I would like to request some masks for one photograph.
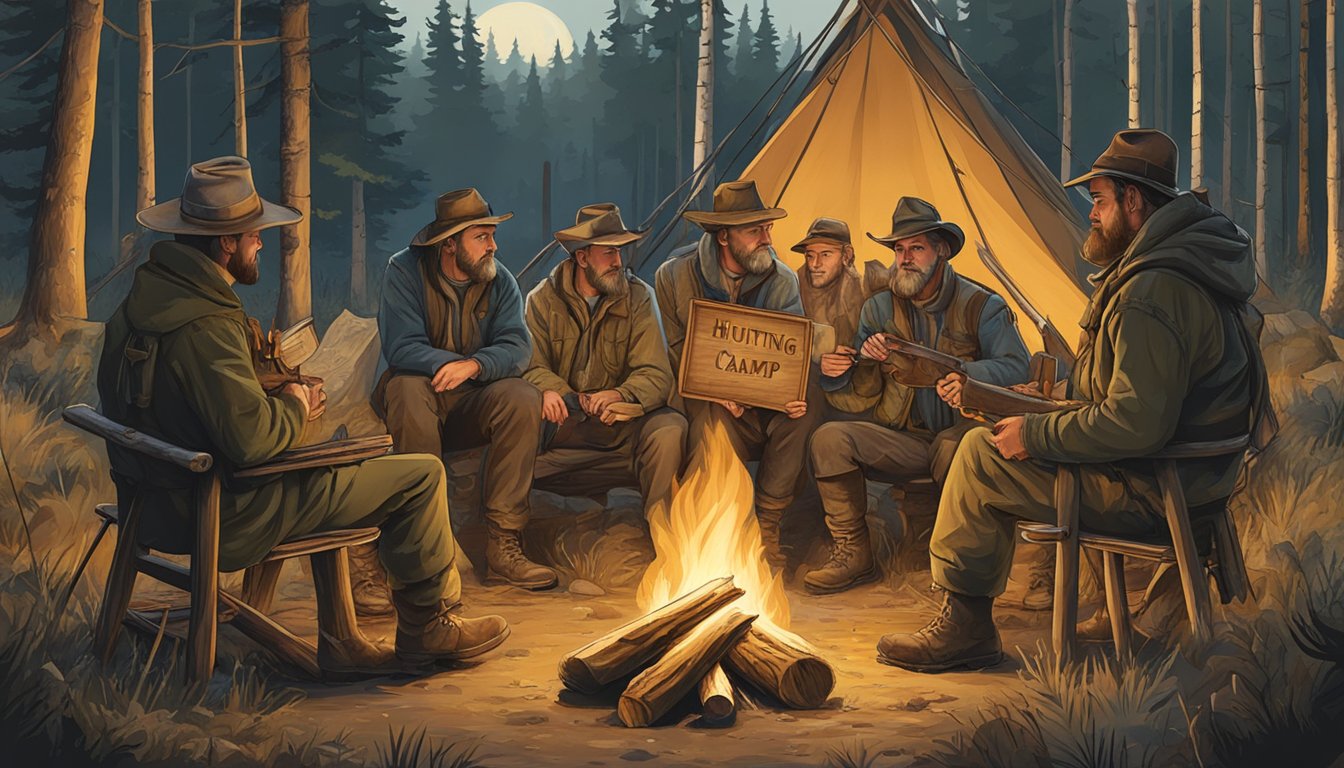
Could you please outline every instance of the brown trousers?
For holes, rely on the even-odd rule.
[[[425,453],[436,455],[488,445],[484,464],[482,496],[486,522],[500,529],[518,531],[525,527],[529,514],[528,496],[541,434],[541,393],[531,384],[520,378],[508,378],[481,385],[468,382],[453,390],[436,394],[428,377],[417,375],[396,375],[387,382],[384,406],[386,420],[397,453]]]
[[[863,469],[870,480],[891,481],[930,477],[941,484],[945,478],[960,441],[967,432],[980,424],[974,421],[966,420],[937,434],[908,432],[865,421],[838,421],[824,424],[817,429],[810,442],[810,452],[816,477],[824,479]]]
[[[536,460],[534,486],[539,489],[567,495],[592,495],[605,492],[614,487],[638,487],[643,497],[646,510],[656,503],[667,503],[684,462],[687,424],[683,415],[669,408],[660,408],[637,419],[608,426],[591,417],[582,419],[575,427],[551,442]]]

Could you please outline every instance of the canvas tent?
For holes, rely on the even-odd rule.
[[[858,265],[872,258],[889,265],[892,253],[861,233],[887,234],[894,205],[901,195],[916,195],[933,203],[944,217],[964,227],[968,245],[952,262],[957,271],[996,289],[1011,303],[1011,299],[977,257],[974,242],[984,241],[1037,306],[1071,342],[1086,300],[1082,287],[1088,266],[1077,256],[1086,222],[1069,206],[1064,190],[1009,123],[989,103],[968,77],[934,14],[919,0],[852,0],[853,10],[817,67],[806,94],[740,176],[756,181],[767,203],[787,209],[789,217],[774,224],[777,250],[796,267],[802,258],[786,248],[802,238],[811,220],[819,215],[840,218],[851,224]],[[1039,350],[1041,340],[1030,322],[1019,321],[1027,345]]]

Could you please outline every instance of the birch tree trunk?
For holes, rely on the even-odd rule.
[[[1128,18],[1128,128],[1137,128],[1141,126],[1140,109],[1140,47],[1138,5],[1138,0],[1127,0]]]
[[[355,177],[352,181],[351,301],[352,309],[357,313],[362,312],[367,305],[366,231],[366,220],[364,198],[364,180]]]
[[[311,315],[310,226],[311,205],[310,108],[311,75],[309,37],[309,0],[283,0],[281,7],[282,106],[281,119],[281,177],[283,202],[302,212],[302,221],[281,229],[281,283],[275,325],[282,330]]]
[[[232,48],[235,95],[234,118],[236,155],[247,158],[248,147],[247,136],[246,96],[245,77],[243,62],[242,31],[241,23],[242,11],[242,0],[234,0],[234,44]]]
[[[154,127],[154,80],[152,4],[151,0],[139,0],[139,88],[137,105],[139,156],[136,205],[138,212],[155,204],[155,150]]]
[[[1064,0],[1062,36],[1062,112],[1061,135],[1061,181],[1067,181],[1072,175],[1072,156],[1071,152],[1073,109],[1073,48],[1072,17],[1074,6],[1074,0]]]
[[[192,124],[192,99],[193,95],[192,80],[192,65],[188,63],[183,74],[184,80],[185,133],[184,140],[185,144],[186,162],[188,167],[194,162],[192,136],[193,129]],[[188,15],[188,24],[187,43],[192,46],[195,42],[195,28],[197,12],[193,9]]]
[[[1257,269],[1262,279],[1268,281],[1267,256],[1267,226],[1266,207],[1268,192],[1268,163],[1264,63],[1264,41],[1263,0],[1253,0],[1253,52],[1256,140],[1255,159],[1256,170],[1255,219],[1255,256]]]
[[[1298,160],[1298,208],[1296,241],[1298,267],[1306,268],[1311,261],[1309,136],[1310,130],[1308,49],[1310,25],[1310,0],[1300,0],[1299,44]]]
[[[1222,179],[1222,210],[1230,215],[1233,203],[1233,188],[1232,163],[1234,144],[1232,123],[1233,79],[1234,70],[1233,65],[1234,41],[1231,5],[1225,5],[1225,60],[1224,87],[1222,112],[1223,118]]]
[[[1165,67],[1170,65],[1164,63],[1164,44],[1161,0],[1153,0],[1152,16],[1153,26],[1153,56],[1150,66],[1153,75],[1151,99],[1151,107],[1149,123],[1152,127],[1160,130],[1164,129],[1163,121],[1167,118],[1163,108],[1163,84],[1165,72]]]
[[[121,98],[121,53],[122,39],[120,35],[115,35],[113,43],[112,66],[111,70],[112,82],[112,92],[109,133],[110,138],[111,170],[109,181],[110,185],[110,216],[109,239],[112,256],[111,260],[113,267],[121,262],[120,236],[121,216],[120,206],[122,185],[121,160],[122,137],[121,124],[122,103]]]
[[[43,163],[42,190],[31,231],[25,288],[14,322],[0,330],[0,338],[12,335],[18,342],[32,336],[49,336],[58,317],[83,318],[87,316],[84,254],[87,188],[96,112],[97,75],[104,6],[103,0],[69,0],[52,119]]]
[[[1203,186],[1203,92],[1202,24],[1202,0],[1192,0],[1192,99],[1191,122],[1191,172],[1190,185],[1192,189]]]
[[[693,167],[698,168],[703,164],[711,151],[713,119],[714,63],[714,0],[700,0],[701,10],[697,81],[696,118],[693,146]],[[701,176],[701,181],[692,192],[692,198],[698,197],[704,187],[704,180],[712,177],[712,168],[706,168]]]
[[[1336,50],[1337,0],[1326,0],[1326,37],[1327,185],[1327,271],[1321,311],[1322,320],[1336,335],[1344,335],[1344,229],[1341,221],[1340,134],[1337,81]]]

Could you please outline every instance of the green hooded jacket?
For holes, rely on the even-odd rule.
[[[1151,463],[1141,459],[1172,442],[1209,441],[1247,434],[1253,426],[1253,403],[1265,390],[1264,366],[1253,333],[1242,322],[1257,281],[1249,236],[1224,215],[1187,192],[1156,211],[1141,228],[1126,253],[1091,279],[1096,287],[1082,322],[1083,338],[1069,385],[1069,397],[1089,402],[1073,410],[1026,416],[1023,439],[1030,456],[1052,462],[1117,463],[1122,470],[1151,473]],[[1179,468],[1188,503],[1195,507],[1231,495],[1239,463],[1232,456],[1182,462]]]

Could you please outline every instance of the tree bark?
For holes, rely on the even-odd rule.
[[[234,0],[234,28],[233,65],[235,100],[234,109],[235,149],[237,156],[246,158],[248,153],[245,74],[243,63],[242,28],[241,24],[242,12],[242,0]]]
[[[185,127],[184,136],[186,165],[189,167],[194,161],[192,135],[193,130],[192,119],[192,98],[193,94],[192,79],[192,64],[187,64],[183,73],[184,81],[184,111]],[[197,11],[191,10],[188,16],[187,44],[191,45],[195,43],[195,28]]]
[[[1264,61],[1264,37],[1263,0],[1253,0],[1253,62],[1254,72],[1256,164],[1255,225],[1255,257],[1257,269],[1261,278],[1267,281],[1269,274],[1267,266],[1267,227],[1266,206],[1268,194],[1268,164]]]
[[[113,44],[112,65],[112,92],[109,133],[110,139],[110,217],[109,240],[112,254],[111,261],[113,267],[121,263],[120,230],[122,224],[120,203],[122,186],[121,155],[122,133],[121,129],[122,97],[121,55],[122,37],[116,34]]]
[[[1153,36],[1152,61],[1150,67],[1153,77],[1152,84],[1150,120],[1151,127],[1163,130],[1163,122],[1166,117],[1163,107],[1163,83],[1165,72],[1164,66],[1170,66],[1164,63],[1164,46],[1162,10],[1162,0],[1153,0],[1152,10]]]
[[[819,656],[793,639],[764,625],[752,627],[745,637],[730,649],[723,662],[728,670],[792,708],[809,709],[823,706],[834,687],[835,675],[830,665]]]
[[[366,229],[366,216],[364,200],[364,181],[355,177],[352,181],[352,227],[351,258],[351,308],[357,313],[361,312],[367,305]]]
[[[69,0],[52,120],[43,165],[42,190],[30,236],[30,248],[24,292],[14,322],[0,331],[0,338],[12,334],[18,339],[49,332],[59,317],[82,318],[87,316],[84,252],[86,225],[86,202],[93,134],[95,125],[98,64],[104,8],[103,0]]]
[[[154,127],[154,78],[152,4],[151,0],[139,0],[139,72],[138,119],[139,162],[137,182],[137,210],[143,210],[155,204],[155,150]]]
[[[1062,39],[1063,58],[1062,65],[1062,114],[1061,137],[1061,165],[1060,176],[1062,182],[1072,177],[1072,155],[1071,151],[1073,110],[1073,48],[1072,19],[1074,0],[1064,0]]]
[[[311,315],[310,227],[311,201],[310,97],[311,81],[309,38],[309,0],[283,0],[281,8],[281,27],[282,47],[281,178],[284,203],[300,211],[304,217],[298,223],[283,227],[281,234],[281,283],[275,325],[283,329]]]
[[[1299,80],[1298,129],[1298,209],[1296,242],[1298,268],[1306,268],[1311,264],[1310,195],[1309,136],[1310,132],[1309,65],[1310,0],[1300,0],[1298,76]]]
[[[620,627],[563,658],[559,666],[559,677],[567,688],[582,693],[596,693],[604,686],[633,672],[657,656],[703,621],[744,594],[743,590],[734,585],[731,576],[712,581],[641,617]]]
[[[700,0],[701,10],[697,81],[696,118],[693,146],[692,168],[700,169],[711,151],[713,127],[714,55],[714,0]],[[701,177],[702,181],[692,190],[691,198],[698,197],[704,188],[703,180],[712,178],[712,169],[705,168]]]
[[[1137,128],[1141,126],[1140,105],[1140,46],[1138,4],[1138,0],[1127,0],[1128,22],[1128,128]]]
[[[1337,0],[1326,0],[1326,51],[1327,169],[1327,271],[1321,311],[1322,320],[1336,335],[1344,335],[1344,232],[1340,209],[1341,202],[1340,153],[1336,52]]]
[[[1192,0],[1192,97],[1191,120],[1191,168],[1190,185],[1192,189],[1203,186],[1204,161],[1203,132],[1204,107],[1203,102],[1204,73],[1202,51],[1202,0]]]
[[[1225,65],[1223,103],[1222,109],[1223,121],[1222,174],[1222,207],[1224,212],[1231,216],[1233,202],[1233,178],[1232,163],[1234,143],[1232,122],[1233,100],[1233,62],[1234,42],[1232,16],[1232,9],[1230,3],[1225,6]]]

